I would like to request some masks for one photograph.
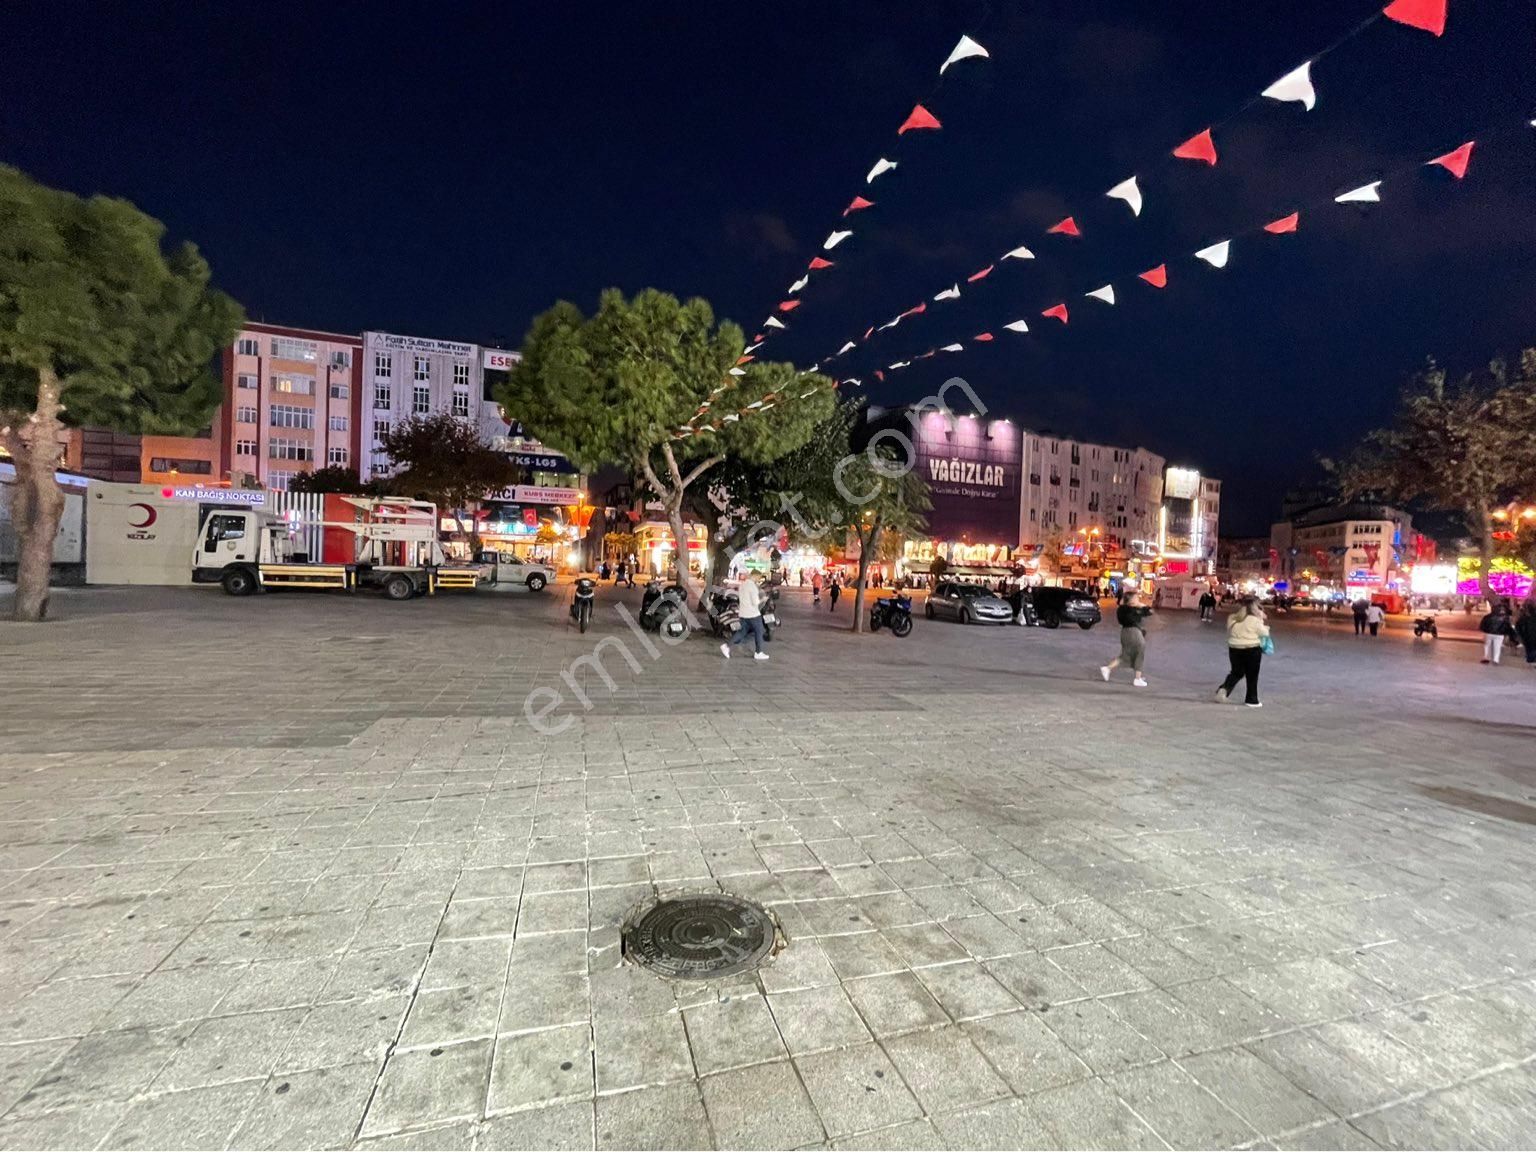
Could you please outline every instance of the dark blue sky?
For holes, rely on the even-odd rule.
[[[126,196],[204,248],[219,282],[256,317],[298,325],[517,343],[532,316],[562,296],[589,307],[606,285],[703,295],[753,332],[859,191],[876,200],[771,351],[807,363],[1025,242],[1041,257],[887,334],[848,369],[855,374],[1025,315],[1035,330],[895,374],[871,395],[886,404],[926,394],[950,371],[964,374],[994,411],[1074,435],[1147,446],[1226,480],[1226,529],[1259,532],[1316,451],[1335,452],[1388,413],[1399,384],[1429,353],[1458,368],[1536,340],[1536,128],[1536,7],[1527,0],[1454,0],[1443,39],[1380,20],[1316,65],[1317,110],[1263,102],[1233,116],[1263,87],[1373,13],[1370,1],[1097,0],[635,5],[314,3],[114,5],[53,0],[9,5],[0,16],[0,157],[57,186]],[[1225,272],[1179,257],[1161,294],[1133,279],[1144,268],[1320,199],[1295,237],[1240,237]],[[1434,169],[1387,180],[1383,204],[1364,211],[1325,204],[1335,192],[1476,137],[1481,140],[1464,183]],[[1166,150],[1196,130],[1219,122],[1217,169],[1169,160]],[[936,90],[937,68],[962,32],[974,33],[993,59],[957,65]],[[1148,201],[1139,221],[1101,193],[1135,171]],[[942,133],[894,136],[916,98],[944,120]],[[901,167],[866,190],[863,176],[878,155],[899,156]],[[1070,210],[1086,234],[1073,242],[1041,233]],[[1034,317],[1060,297],[1073,302],[1069,329]],[[1122,301],[1112,310],[1080,296],[1111,279]]]

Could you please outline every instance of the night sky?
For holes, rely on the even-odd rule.
[[[1223,532],[1260,533],[1317,452],[1336,452],[1387,415],[1400,384],[1430,353],[1457,369],[1536,341],[1536,107],[1536,6],[1526,0],[1454,0],[1442,40],[1380,19],[1314,66],[1319,107],[1249,101],[1265,86],[1378,11],[1371,1],[1067,0],[1033,3],[520,4],[240,3],[117,5],[55,1],[7,5],[0,17],[0,158],[55,186],[127,197],[203,248],[218,280],[256,319],[354,332],[370,328],[515,346],[535,314],[562,296],[590,308],[604,286],[702,295],[753,333],[859,192],[877,201],[803,295],[804,305],[764,353],[806,364],[1025,243],[1040,259],[1005,265],[977,290],[883,334],[841,374],[855,374],[991,328],[998,340],[897,373],[866,391],[882,404],[922,397],[952,372],[966,376],[993,412],[1079,437],[1144,446],[1225,480]],[[1476,138],[1480,140],[1465,182],[1432,168],[1387,179],[1380,206],[1334,207],[1332,195]],[[1224,272],[1187,258],[1191,250],[1321,200],[1293,237],[1239,236]],[[1217,168],[1171,160],[1171,146],[1216,123]],[[985,44],[993,59],[957,64],[939,85],[936,69],[963,32]],[[1139,220],[1102,192],[1134,171],[1148,201]],[[944,121],[943,131],[896,138],[894,130],[919,99]],[[1134,274],[1171,257],[1166,292],[1138,283]],[[1078,241],[1042,234],[1069,211],[1085,231]],[[1109,279],[1121,298],[1113,309],[1081,296]],[[1073,313],[1066,330],[1037,314],[1064,297]],[[901,165],[867,189],[863,177],[880,154]],[[1018,337],[999,328],[1022,315],[1034,331]]]

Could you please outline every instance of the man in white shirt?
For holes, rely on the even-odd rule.
[[[729,660],[732,648],[750,633],[754,643],[754,660],[767,660],[770,656],[762,650],[764,631],[761,610],[761,594],[756,574],[749,574],[741,581],[738,591],[738,626],[730,641],[721,645],[722,655]]]
[[[1366,612],[1366,622],[1371,636],[1377,636],[1380,627],[1385,621],[1385,611],[1379,603],[1372,602],[1368,606]]]

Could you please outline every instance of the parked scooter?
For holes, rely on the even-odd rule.
[[[684,589],[678,584],[663,585],[659,579],[653,579],[646,586],[642,599],[638,623],[645,629],[675,637],[685,635],[688,629]]]
[[[569,610],[571,618],[577,622],[580,632],[585,633],[591,620],[594,608],[596,581],[590,577],[582,576],[577,579],[574,586],[573,599]]]
[[[887,625],[896,637],[905,637],[912,631],[913,625],[911,610],[911,599],[907,595],[879,599],[870,611],[870,631],[875,632]]]
[[[723,639],[733,635],[739,623],[739,595],[735,590],[718,587],[707,590],[702,601],[714,635]],[[777,611],[778,589],[775,585],[762,590],[760,608],[764,629],[764,641],[771,640],[773,631],[781,622]]]
[[[1414,635],[1416,639],[1427,635],[1432,639],[1438,639],[1438,630],[1436,618],[1430,615],[1424,615],[1417,618],[1414,625]]]

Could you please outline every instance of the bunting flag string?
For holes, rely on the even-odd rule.
[[[1339,38],[1273,82],[1228,117],[1205,128],[1170,150],[1173,157],[1214,168],[1220,157],[1214,133],[1260,100],[1300,104],[1307,112],[1315,108],[1319,98],[1312,71],[1319,61],[1382,19],[1440,35],[1444,30],[1449,0],[1393,0]],[[1141,216],[1146,201],[1140,175],[1135,173],[1111,187],[1104,196],[1125,202],[1135,219]],[[1046,234],[1081,238],[1084,234],[1074,215],[1069,215],[1044,230]],[[1458,167],[1463,175],[1470,156],[1470,147],[1464,152],[1460,149],[1434,161],[1456,176]],[[1004,253],[968,282],[981,279],[1005,258],[1034,259],[1034,253],[1022,245]],[[1367,186],[1340,197],[1339,202],[1369,202],[1371,189]],[[931,297],[936,300],[958,299],[958,292],[945,291]],[[1211,257],[1220,255],[1213,249]]]
[[[1332,199],[1336,203],[1380,203],[1380,189],[1386,181],[1426,167],[1443,167],[1458,181],[1465,178],[1471,154],[1478,142],[1474,140],[1427,161],[1417,161],[1403,166],[1385,176]],[[1230,262],[1235,237],[1229,237],[1193,251],[1190,256],[1218,270],[1226,268]],[[1253,227],[1236,236],[1260,232],[1271,235],[1289,235],[1298,231],[1302,211],[1311,208],[1297,208],[1287,215]],[[1167,262],[1137,274],[1136,278],[1156,289],[1165,289],[1169,282]],[[1113,282],[1083,294],[1111,305],[1118,302]],[[1067,303],[1058,303],[1043,310],[1041,316],[1058,320],[1065,326],[1070,320]],[[1005,329],[1021,333],[1030,331],[1025,321],[1015,321],[1002,325]],[[957,343],[943,346],[942,351],[964,352],[964,346]],[[922,356],[916,356],[901,365],[906,366]]]

